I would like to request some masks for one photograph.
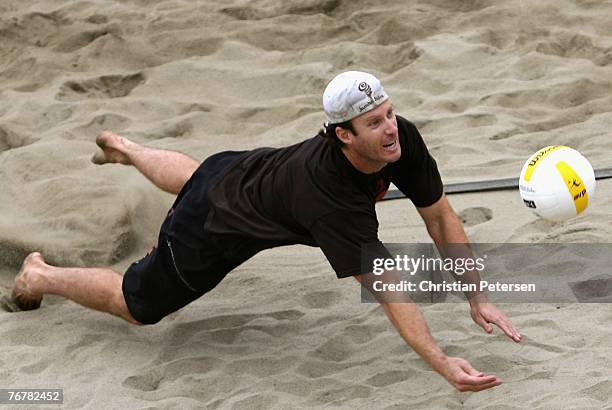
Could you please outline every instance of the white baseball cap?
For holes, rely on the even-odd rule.
[[[323,94],[323,108],[328,120],[332,124],[341,123],[352,119],[379,106],[389,98],[385,92],[380,81],[374,76],[366,72],[354,71],[347,71],[336,76],[327,86]]]

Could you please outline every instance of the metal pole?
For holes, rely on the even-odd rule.
[[[454,194],[476,192],[481,192],[503,190],[518,189],[518,178],[503,178],[501,179],[496,179],[470,182],[450,183],[444,185],[444,192],[447,194]],[[602,168],[594,171],[596,180],[612,178],[612,168]],[[404,198],[405,197],[403,193],[396,189],[391,190],[390,189],[381,201]]]

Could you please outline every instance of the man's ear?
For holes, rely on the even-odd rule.
[[[340,127],[336,127],[335,130],[336,135],[341,142],[345,144],[346,144],[350,143],[353,136],[350,130]]]

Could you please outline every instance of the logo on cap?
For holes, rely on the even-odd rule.
[[[372,90],[370,86],[367,82],[361,82],[358,87],[359,91],[364,92],[371,101],[374,102],[374,100],[372,96]]]

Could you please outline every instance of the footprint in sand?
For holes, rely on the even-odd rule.
[[[112,113],[103,113],[94,117],[87,123],[75,129],[83,135],[94,135],[103,130],[107,130],[111,129],[118,133],[129,127],[132,122],[128,117]]]
[[[98,29],[94,30],[85,30],[74,34],[69,36],[61,43],[54,49],[57,51],[63,53],[70,53],[87,46],[102,37],[111,34],[111,30],[107,29]]]
[[[579,302],[586,303],[584,302],[612,303],[612,278],[608,278],[604,279],[597,279],[574,282],[570,283],[569,286]]]
[[[593,38],[588,35],[573,33],[563,33],[558,35],[552,40],[539,41],[536,46],[536,51],[540,53],[545,54],[568,58],[583,58],[591,60],[595,64],[599,66],[608,66],[612,61],[612,47],[605,48],[594,45]]]
[[[338,303],[338,301],[342,298],[342,294],[338,292],[334,291],[314,291],[316,292],[311,292],[302,297],[302,300],[305,307],[312,308],[328,308]]]
[[[489,138],[489,140],[494,141],[503,140],[512,137],[522,132],[520,128],[512,128],[512,129],[499,132]]]
[[[34,142],[27,137],[21,135],[11,130],[4,126],[0,125],[0,152],[7,151],[11,149],[20,147],[28,145]]]
[[[463,224],[467,226],[472,226],[480,224],[488,221],[493,218],[493,213],[491,209],[484,207],[470,207],[472,208],[467,208],[461,211],[458,215]]]
[[[376,374],[365,381],[365,384],[376,387],[383,387],[391,385],[397,383],[402,382],[414,375],[414,372],[403,371],[397,370],[393,370],[389,371],[384,371]]]
[[[66,81],[60,88],[60,90],[56,96],[56,99],[62,101],[78,101],[86,99],[99,99],[124,97],[130,94],[132,90],[145,81],[145,77],[141,72],[133,74],[125,75],[109,75],[81,81]]]
[[[201,375],[210,372],[219,367],[224,363],[222,360],[211,357],[190,357],[176,360],[166,364],[145,370],[142,374],[131,376],[125,379],[122,384],[125,387],[143,391],[150,391],[157,390],[162,382],[172,382],[184,376],[188,376]]]
[[[581,390],[580,392],[584,396],[595,399],[603,403],[604,402],[609,401],[610,395],[610,391],[612,391],[612,381],[608,380],[603,380],[587,388]]]
[[[310,0],[312,1],[290,3],[286,4],[280,3],[278,7],[263,7],[258,7],[257,2],[253,2],[255,5],[225,7],[220,12],[239,20],[258,20],[275,17],[283,15],[315,15],[321,13],[329,15],[341,4],[340,0]]]

